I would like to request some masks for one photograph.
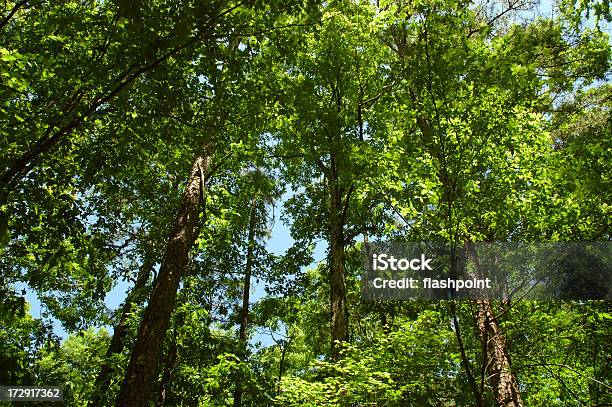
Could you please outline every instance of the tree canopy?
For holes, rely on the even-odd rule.
[[[440,242],[470,248],[473,243],[610,242],[612,211],[612,45],[609,34],[612,20],[609,1],[560,0],[546,5],[528,0],[449,0],[219,1],[18,0],[0,5],[0,386],[62,386],[66,406],[505,406],[600,406],[612,404],[612,316],[609,293],[606,300],[501,300],[389,301],[361,299],[364,246],[370,242]],[[588,263],[585,274],[611,277],[609,263]],[[107,305],[125,290],[118,308]],[[285,251],[270,242],[285,240]],[[31,312],[32,303],[40,305],[40,315]],[[566,268],[577,268],[568,254]]]

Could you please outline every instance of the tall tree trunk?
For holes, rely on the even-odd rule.
[[[113,335],[107,351],[105,361],[100,370],[94,386],[95,392],[88,404],[88,407],[96,407],[104,404],[103,400],[109,389],[113,371],[113,367],[110,362],[111,357],[122,352],[125,344],[125,338],[128,332],[128,318],[133,305],[140,303],[145,298],[144,290],[150,274],[155,264],[156,260],[155,256],[148,254],[143,264],[140,269],[134,286],[128,295],[122,307],[119,321],[115,327]]]
[[[255,243],[256,211],[256,197],[254,195],[250,211],[248,237],[248,244],[245,269],[243,293],[243,298],[241,312],[239,336],[240,341],[243,346],[246,346],[248,324],[250,289],[250,283],[252,271]],[[240,383],[236,383],[236,387],[233,398],[233,403],[234,407],[241,407],[242,392]]]
[[[209,170],[210,156],[200,156],[194,161],[173,228],[159,269],[157,281],[150,297],[148,305],[143,317],[137,340],[134,347],[121,389],[116,401],[117,407],[145,407],[152,394],[153,383],[156,376],[162,346],[176,298],[178,286],[188,264],[190,251],[199,231],[199,223],[200,205],[203,200],[205,178],[204,174]]]
[[[487,367],[486,372],[491,382],[496,401],[500,407],[522,407],[523,403],[520,394],[517,380],[515,375],[511,370],[511,362],[508,354],[504,337],[498,325],[494,315],[490,300],[478,300],[477,323],[478,329],[481,341],[486,358],[485,362]]]
[[[257,202],[254,196],[250,211],[247,254],[245,268],[243,295],[243,299],[241,313],[241,319],[239,335],[239,339],[245,343],[247,339],[247,334],[249,310],[250,287],[250,283],[253,265],[255,244],[255,230],[257,223],[256,208]]]
[[[346,342],[349,340],[348,321],[348,312],[346,302],[345,259],[344,216],[344,207],[342,201],[342,193],[338,181],[336,171],[332,162],[329,181],[330,199],[329,231],[330,239],[330,279],[331,301],[331,337],[332,341],[331,352],[331,356],[332,360],[337,361],[340,357],[339,351],[341,347],[337,342]]]
[[[476,301],[477,306],[476,319],[476,323],[483,350],[484,358],[485,373],[490,380],[495,398],[499,407],[522,407],[523,403],[521,398],[517,380],[515,375],[511,369],[511,361],[507,349],[505,339],[496,320],[490,299],[484,295],[480,299]],[[474,266],[479,278],[483,278],[478,258],[472,243],[468,242],[466,245],[468,257]]]

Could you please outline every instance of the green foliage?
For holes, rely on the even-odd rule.
[[[438,405],[440,400],[452,400],[457,390],[453,385],[452,377],[456,375],[459,361],[458,356],[450,357],[456,350],[453,343],[454,337],[445,319],[438,311],[423,311],[415,321],[410,321],[403,318],[398,319],[392,332],[377,331],[370,344],[348,345],[342,350],[342,359],[337,363],[314,361],[304,377],[286,376],[281,383],[281,391],[276,401],[281,405],[333,405],[348,406],[356,404],[399,405]]]
[[[61,386],[63,390],[64,400],[68,405],[77,406],[86,406],[91,395],[94,390],[93,383],[100,367],[102,358],[108,345],[109,335],[105,330],[96,331],[92,329],[80,331],[77,335],[71,336],[64,341],[60,347],[54,346],[43,348],[36,363],[37,383],[47,383],[53,386]]]
[[[606,29],[611,20],[609,1],[559,0],[553,16],[532,17],[531,2],[473,2],[449,0],[327,1],[71,1],[5,1],[0,18],[0,384],[64,386],[65,405],[85,405],[94,393],[94,383],[104,360],[114,368],[103,401],[112,406],[139,330],[146,295],[154,283],[193,159],[211,146],[211,174],[206,174],[198,234],[164,342],[151,401],[180,406],[231,406],[237,389],[242,390],[242,405],[417,406],[475,405],[478,400],[469,382],[474,379],[486,405],[495,405],[472,303],[370,302],[360,300],[361,241],[609,241],[612,197],[612,88],[609,82],[612,50]],[[610,405],[611,311],[608,302],[521,302],[493,304],[525,406]],[[315,243],[330,243],[334,237],[343,249],[350,336],[338,361],[331,361],[330,261],[313,264]],[[153,275],[123,316],[108,309],[104,300],[118,284],[131,284],[145,265]],[[256,302],[251,299],[246,342],[238,339],[251,214],[255,214],[252,276]],[[284,254],[271,254],[267,242],[279,210],[295,241]],[[98,327],[119,324],[126,326],[123,351],[106,357],[111,335]],[[41,320],[31,316],[25,295],[35,295],[41,300]],[[51,320],[59,321],[68,335],[62,341],[53,332]],[[330,229],[341,223],[342,234],[333,237]]]
[[[31,385],[35,382],[35,375],[32,369],[40,351],[45,346],[56,345],[57,338],[53,336],[50,326],[45,325],[41,320],[32,318],[29,314],[29,306],[23,297],[15,297],[19,300],[9,308],[6,301],[0,304],[0,367],[0,384]]]

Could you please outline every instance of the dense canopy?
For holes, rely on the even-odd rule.
[[[612,237],[612,87],[611,10],[609,0],[541,2],[526,0],[235,1],[165,0],[19,0],[0,4],[0,386],[61,386],[66,406],[579,406],[612,405],[612,313],[609,300],[567,300],[381,301],[360,298],[365,242],[441,242],[469,248],[472,242],[609,242]],[[590,273],[610,273],[610,264],[590,265]]]

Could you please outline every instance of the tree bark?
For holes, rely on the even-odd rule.
[[[345,260],[344,215],[344,207],[342,201],[342,192],[338,183],[336,171],[332,162],[329,181],[330,199],[329,231],[330,241],[330,263],[331,317],[331,360],[336,361],[340,359],[340,343],[349,341],[348,320],[348,313],[346,301]]]
[[[242,345],[246,347],[247,337],[248,321],[249,311],[250,283],[252,272],[255,243],[256,211],[256,197],[254,195],[250,211],[248,237],[248,244],[245,269],[243,293],[243,297],[240,322],[239,339]],[[241,407],[242,392],[240,383],[236,383],[236,388],[234,392],[233,401],[234,407]]]
[[[103,400],[109,389],[112,377],[113,367],[110,362],[110,358],[114,355],[122,352],[124,347],[125,339],[129,330],[128,321],[129,314],[132,310],[132,306],[141,302],[145,296],[143,292],[149,277],[151,271],[156,261],[155,256],[148,255],[140,269],[134,286],[128,295],[122,307],[119,321],[115,327],[113,335],[106,354],[105,361],[100,370],[94,386],[95,392],[88,404],[88,407],[96,407],[104,404]]]
[[[522,407],[523,405],[516,377],[511,370],[511,362],[506,347],[505,338],[501,332],[494,315],[490,300],[478,300],[477,324],[484,352],[486,356],[487,374],[492,385],[494,394],[497,402],[500,407]]]
[[[178,286],[188,264],[190,251],[199,231],[199,220],[200,208],[204,192],[204,173],[209,170],[210,156],[198,156],[193,164],[188,182],[184,192],[175,223],[165,250],[158,274],[157,282],[151,294],[149,301],[130,360],[121,389],[116,401],[117,407],[145,407],[152,395],[152,388],[156,375],[162,346],[176,298]]]
[[[485,373],[490,381],[497,404],[501,407],[522,407],[523,405],[516,376],[511,369],[511,361],[507,349],[505,339],[497,322],[490,299],[484,295],[480,299],[476,301],[477,306],[476,319],[476,323],[483,350],[484,358]],[[476,272],[481,278],[480,265],[475,250],[472,244],[468,242],[466,246],[468,257],[475,267]]]

